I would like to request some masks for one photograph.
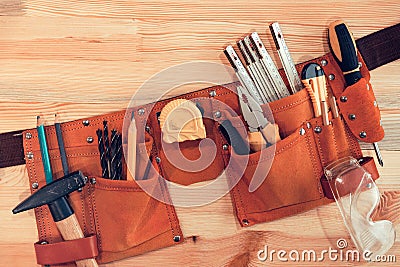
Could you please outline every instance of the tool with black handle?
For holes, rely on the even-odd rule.
[[[358,60],[356,44],[354,39],[346,24],[343,21],[339,20],[331,23],[329,26],[328,36],[329,40],[329,45],[333,55],[343,73],[347,86],[351,86],[361,79],[362,77]],[[383,167],[383,160],[377,143],[375,141],[373,145],[379,164]]]
[[[64,240],[72,240],[82,238],[84,237],[82,230],[72,208],[67,199],[67,195],[83,187],[87,182],[87,178],[80,171],[76,171],[52,182],[46,185],[27,198],[16,207],[12,211],[14,214],[42,206],[47,204],[54,220]],[[77,260],[76,263],[78,267],[98,267],[97,263],[94,258],[89,259]]]

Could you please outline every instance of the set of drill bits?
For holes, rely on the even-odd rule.
[[[115,129],[111,130],[111,135],[109,136],[108,122],[103,120],[103,129],[98,129],[96,132],[98,139],[98,148],[100,155],[100,160],[102,171],[102,177],[107,179],[116,180],[122,180],[122,135]]]
[[[283,35],[278,23],[277,22],[270,24],[270,29],[275,42],[276,48],[289,83],[291,92],[287,88],[277,68],[257,32],[251,34],[236,42],[246,66],[245,67],[232,46],[227,46],[224,52],[230,63],[234,69],[239,80],[260,104],[264,104],[270,102],[280,99],[295,93],[302,89],[303,87],[288,49],[284,40]]]

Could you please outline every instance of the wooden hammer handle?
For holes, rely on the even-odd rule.
[[[56,222],[57,227],[61,234],[64,240],[72,240],[77,239],[84,238],[84,236],[82,230],[76,217],[74,213],[72,215],[68,217],[63,220]],[[76,265],[79,267],[98,267],[98,265],[95,259],[91,258],[92,259],[87,259],[76,261]]]

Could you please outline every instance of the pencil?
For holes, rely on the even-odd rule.
[[[50,183],[53,179],[50,161],[47,144],[45,131],[43,123],[43,121],[40,116],[37,116],[37,126],[38,136],[41,154],[42,156],[42,160],[46,182],[46,184]]]
[[[127,160],[127,180],[135,180],[136,160],[136,140],[137,132],[135,120],[132,114],[132,118],[129,126],[128,133],[128,142],[127,147],[128,145]]]
[[[69,174],[69,171],[67,159],[64,142],[61,129],[61,125],[58,121],[58,118],[56,113],[55,116],[55,128],[60,155],[62,164],[63,172],[65,176]]]

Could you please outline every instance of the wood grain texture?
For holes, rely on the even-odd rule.
[[[164,69],[177,64],[198,60],[228,64],[222,54],[223,47],[249,32],[257,30],[271,52],[272,39],[267,32],[268,22],[279,21],[295,63],[319,56],[327,52],[326,26],[335,19],[342,18],[350,25],[356,39],[370,33],[399,22],[400,6],[398,0],[376,0],[354,1],[345,0],[303,1],[254,1],[234,0],[229,2],[205,0],[122,1],[0,0],[0,132],[35,127],[37,113],[52,120],[54,113],[58,113],[62,122],[126,108],[132,96],[148,78]],[[279,261],[257,261],[257,252],[266,245],[273,249],[314,249],[318,251],[336,246],[337,239],[344,238],[352,245],[335,204],[321,207],[296,216],[243,229],[238,224],[234,216],[230,196],[226,196],[206,206],[195,208],[176,208],[186,239],[182,244],[102,266],[253,266],[280,265]],[[386,132],[385,139],[380,144],[386,167],[380,168],[381,178],[377,183],[383,195],[376,217],[391,219],[399,232],[400,186],[400,125],[400,95],[399,60],[372,71],[372,82],[382,114],[382,123]],[[23,166],[0,169],[0,266],[36,266],[32,243],[37,241],[34,213],[30,211],[16,215],[11,215],[11,209],[29,194],[27,173]],[[309,262],[284,263],[298,266],[333,265],[341,266],[366,265],[362,263],[330,262],[321,263]],[[389,254],[400,256],[400,242],[398,237]],[[199,89],[204,85],[196,84],[180,89],[185,92]],[[152,89],[149,95],[165,92],[170,88]],[[366,155],[374,155],[370,145],[364,145]],[[276,63],[278,58],[275,52],[273,56]]]

